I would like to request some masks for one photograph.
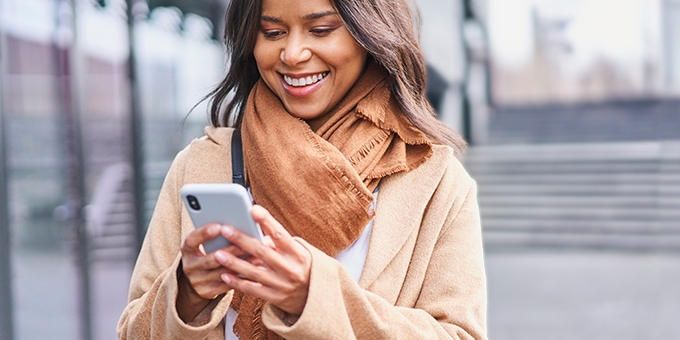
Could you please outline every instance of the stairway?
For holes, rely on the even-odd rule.
[[[492,247],[574,247],[646,250],[680,250],[680,141],[650,142],[476,146],[469,149],[464,160],[467,169],[478,182],[480,206],[485,245]]]
[[[563,105],[548,105],[529,107],[495,107],[490,117],[488,129],[489,144],[515,144],[568,143],[577,142],[581,143],[620,142],[660,140],[680,140],[680,100],[676,99],[662,98],[663,99],[629,100],[614,101],[599,103],[586,103]]]
[[[109,166],[102,172],[91,201],[87,209],[88,228],[90,240],[90,254],[92,261],[134,261],[137,255],[136,236],[134,222],[134,205],[132,183],[132,170],[128,163],[118,163]]]

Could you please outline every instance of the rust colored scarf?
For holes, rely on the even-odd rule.
[[[371,63],[349,92],[328,115],[328,119],[315,133],[305,121],[290,115],[277,97],[261,79],[255,86],[249,96],[242,123],[242,134],[246,175],[255,202],[265,207],[292,235],[301,237],[330,256],[334,256],[352,244],[361,234],[374,213],[368,210],[373,200],[372,192],[383,177],[402,171],[411,171],[432,155],[432,147],[426,136],[408,121],[391,95],[387,82],[386,71],[376,64]],[[281,339],[278,335],[266,329],[261,320],[263,301],[237,292],[231,306],[239,313],[233,331],[242,339]]]

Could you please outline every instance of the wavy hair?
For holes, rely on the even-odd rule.
[[[462,151],[466,144],[462,137],[437,119],[431,106],[425,97],[426,78],[425,63],[419,42],[417,26],[419,15],[414,5],[410,6],[407,0],[330,0],[350,33],[372,58],[388,72],[391,91],[408,120],[426,134],[434,142],[452,146],[458,152]],[[227,74],[221,82],[206,98],[210,98],[210,119],[213,126],[239,126],[250,90],[260,78],[253,52],[259,30],[262,0],[231,0],[227,10],[225,20],[224,41],[230,60]]]

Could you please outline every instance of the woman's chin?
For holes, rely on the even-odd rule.
[[[288,107],[287,110],[292,116],[305,120],[312,120],[320,117],[324,115],[325,110],[317,107]]]

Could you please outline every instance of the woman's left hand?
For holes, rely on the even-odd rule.
[[[311,255],[309,251],[292,237],[283,227],[265,208],[257,205],[251,209],[252,218],[260,225],[264,234],[270,236],[273,244],[269,246],[229,226],[224,226],[221,231],[222,235],[255,258],[244,260],[226,252],[217,251],[214,256],[223,266],[239,275],[234,275],[227,273],[222,274],[221,278],[232,288],[265,300],[284,311],[293,315],[300,315],[306,303],[308,293],[311,264]]]

